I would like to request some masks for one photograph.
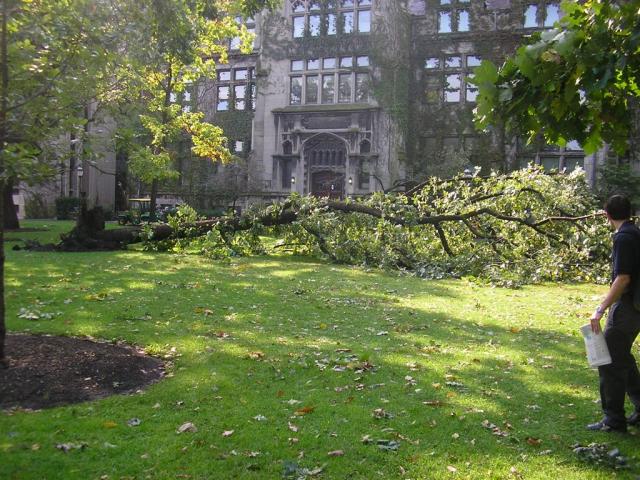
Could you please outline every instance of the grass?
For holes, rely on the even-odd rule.
[[[322,479],[429,479],[452,478],[489,479],[584,479],[635,478],[636,472],[618,472],[578,461],[570,446],[576,443],[609,442],[638,463],[637,437],[585,432],[584,425],[600,417],[596,373],[586,366],[583,343],[577,332],[605,290],[594,285],[546,285],[513,290],[481,287],[463,280],[427,281],[301,258],[242,258],[216,263],[197,256],[179,256],[132,251],[70,254],[7,251],[7,316],[9,330],[125,340],[172,359],[170,377],[140,393],[36,412],[17,412],[0,416],[0,479],[279,479],[288,470],[323,467]],[[21,306],[57,314],[52,320],[30,321],[16,316]],[[87,443],[87,449],[61,453],[56,443]],[[379,449],[376,440],[398,441],[398,451]],[[177,427],[191,421],[199,431],[176,435]],[[21,237],[40,238],[53,232],[21,233]],[[126,421],[136,416],[142,425],[129,428]],[[71,225],[47,222],[54,231]],[[327,455],[341,449],[342,456]]]

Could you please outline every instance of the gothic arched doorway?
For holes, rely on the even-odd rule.
[[[345,191],[345,177],[347,153],[345,142],[335,136],[324,134],[315,137],[307,141],[304,146],[303,152],[309,180],[309,192],[315,196],[335,198],[343,198]]]

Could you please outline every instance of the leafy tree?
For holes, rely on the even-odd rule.
[[[108,52],[104,47],[106,36],[107,14],[103,2],[93,2],[85,0],[39,1],[8,0],[2,2],[2,105],[0,109],[0,137],[3,187],[6,192],[19,181],[37,182],[52,174],[52,164],[43,160],[53,148],[53,141],[59,133],[82,132],[85,121],[84,108],[100,79],[100,67],[106,61]],[[5,201],[11,199],[10,194],[4,196]]]
[[[476,122],[478,127],[503,126],[513,133],[528,136],[530,140],[540,133],[549,143],[562,145],[571,140],[577,140],[587,153],[594,153],[605,142],[611,144],[618,154],[629,152],[634,159],[640,156],[640,116],[638,108],[640,96],[638,81],[640,70],[640,0],[618,1],[588,0],[583,2],[563,2],[564,17],[551,29],[535,35],[499,68],[486,60],[476,69],[474,82],[479,88]]]
[[[171,93],[181,91],[188,82],[215,71],[214,59],[226,60],[226,39],[237,34],[238,28],[229,15],[237,12],[251,15],[263,7],[273,5],[273,0],[4,0],[0,4],[1,21],[0,32],[0,188],[5,190],[14,182],[24,178],[34,181],[52,173],[51,166],[45,160],[47,150],[55,150],[55,139],[62,133],[82,133],[86,124],[85,108],[89,100],[96,99],[107,103],[129,98],[132,93],[139,92],[147,108],[143,123],[150,133],[151,140],[148,151],[140,153],[141,171],[156,170],[166,175],[168,144],[176,129],[183,129],[192,135],[196,155],[224,160],[228,156],[221,130],[202,122],[202,113],[181,114],[170,102]],[[0,364],[5,364],[4,340],[5,336],[3,226],[4,195],[0,195]],[[240,32],[248,44],[247,32]]]
[[[109,58],[107,29],[109,14],[105,2],[84,0],[31,1],[23,0],[4,0],[1,4],[0,77],[0,189],[7,193],[20,180],[36,182],[52,173],[52,165],[46,161],[47,154],[53,147],[54,141],[59,134],[82,130],[85,122],[84,107],[95,91],[96,85],[104,78],[102,68]],[[3,246],[4,218],[0,219],[0,363],[4,363],[4,263]],[[3,217],[9,194],[0,195],[0,213]]]
[[[614,194],[626,194],[631,201],[632,205],[640,206],[640,175],[634,171],[628,163],[617,164],[609,163],[602,167],[599,172],[598,190],[598,194],[602,202]]]
[[[143,181],[151,185],[150,217],[155,218],[156,199],[160,182],[177,177],[178,173],[174,168],[175,142],[183,131],[189,134],[193,144],[192,151],[197,156],[227,163],[232,159],[222,128],[203,121],[204,113],[185,111],[172,100],[203,79],[215,78],[217,62],[227,62],[228,39],[239,36],[243,41],[242,50],[247,52],[251,49],[252,37],[245,27],[237,24],[234,17],[252,15],[260,8],[272,5],[272,0],[255,1],[235,0],[230,2],[194,0],[146,0],[128,4],[127,19],[142,28],[128,33],[128,41],[145,48],[127,48],[126,61],[118,72],[121,98],[128,100],[135,98],[142,102],[144,113],[139,117],[149,140],[146,145],[137,145],[131,153],[130,170]]]

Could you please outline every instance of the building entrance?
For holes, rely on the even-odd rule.
[[[304,149],[304,158],[310,181],[309,186],[309,190],[312,195],[333,198],[343,198],[345,191],[345,176],[347,152],[345,142],[340,139],[330,135],[320,135],[306,142]]]
[[[344,197],[344,191],[345,175],[340,173],[324,170],[326,171],[318,171],[313,173],[311,181],[311,194],[320,197],[326,197],[339,199]]]

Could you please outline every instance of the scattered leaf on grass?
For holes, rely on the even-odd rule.
[[[258,415],[252,418],[257,421],[265,421],[268,419],[264,416],[262,415]]]
[[[393,416],[392,414],[387,412],[383,409],[382,408],[378,408],[373,410],[372,415],[374,418],[379,419],[388,418],[392,418]]]
[[[228,431],[224,431],[222,434],[223,437],[228,437],[234,434],[234,430],[226,430]]]
[[[141,420],[137,418],[132,418],[127,421],[127,425],[131,427],[139,426],[141,424]]]
[[[508,432],[502,430],[497,426],[495,424],[491,423],[487,420],[482,421],[482,426],[487,429],[491,430],[494,435],[499,436],[505,437],[509,435]],[[511,425],[507,424],[507,428],[511,427],[509,426]]]
[[[522,475],[513,465],[510,469],[510,473],[517,478],[522,478]]]
[[[56,449],[58,449],[66,453],[70,451],[75,449],[83,451],[87,446],[87,443],[78,443],[80,444],[72,443],[62,443],[56,445]]]
[[[457,472],[457,468],[453,466],[449,465],[448,467],[447,465],[447,470],[452,473],[456,473]]]
[[[445,403],[439,400],[431,400],[429,401],[423,401],[422,403],[425,405],[435,407],[441,407],[445,405]]]
[[[114,428],[118,426],[119,425],[115,422],[111,421],[107,421],[103,423],[103,427],[106,428]]]
[[[527,443],[532,446],[540,446],[540,445],[542,442],[542,440],[538,438],[532,437],[527,437],[526,440]]]
[[[176,433],[180,434],[182,433],[189,432],[194,433],[198,431],[196,426],[192,423],[191,422],[187,422],[183,424],[177,429]]]
[[[344,451],[342,450],[334,450],[336,451],[331,451],[326,455],[333,457],[344,456]]]
[[[295,411],[294,414],[297,416],[303,416],[314,412],[315,408],[316,407],[309,406],[305,406]]]
[[[288,427],[291,431],[296,432],[298,432],[299,429],[298,426],[295,425],[290,422],[288,422]]]
[[[393,440],[378,440],[376,443],[379,449],[387,451],[395,451],[399,450],[400,442]]]

